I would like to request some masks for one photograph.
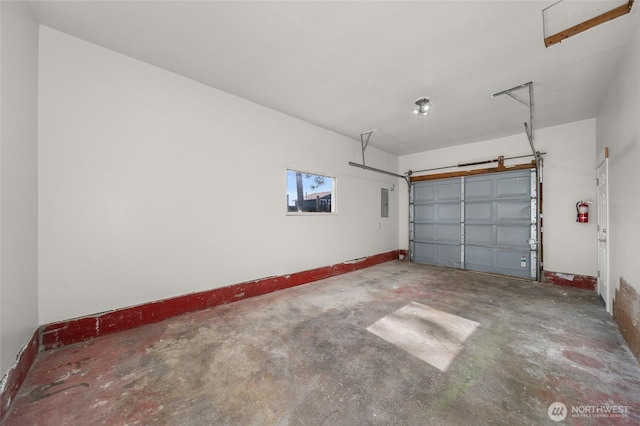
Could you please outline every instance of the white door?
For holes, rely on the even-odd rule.
[[[612,291],[609,279],[609,251],[608,218],[608,158],[605,158],[597,168],[597,218],[598,240],[598,277],[597,290],[605,302],[607,312],[612,313]]]

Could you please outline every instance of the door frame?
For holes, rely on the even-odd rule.
[[[607,312],[612,314],[613,300],[613,294],[610,277],[610,252],[609,211],[609,166],[608,162],[609,158],[608,147],[605,147],[601,153],[599,153],[596,163],[596,192],[597,206],[596,210],[597,218],[597,263],[597,292],[603,298]],[[601,173],[604,173],[604,183],[601,184],[600,179]],[[604,243],[604,256],[601,250],[601,243]],[[604,195],[600,190],[604,187]],[[604,196],[604,203],[600,199]]]

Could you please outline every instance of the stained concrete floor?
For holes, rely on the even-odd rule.
[[[194,313],[40,354],[11,408],[4,425],[314,425],[629,424],[640,424],[640,368],[599,298],[593,292],[483,274],[395,261],[314,283]],[[565,404],[566,418],[558,424],[549,415],[549,406],[556,401]],[[446,347],[449,352],[448,362],[438,364],[428,357]],[[396,341],[391,343],[373,332],[385,325]],[[426,345],[433,345],[422,358],[416,355]]]

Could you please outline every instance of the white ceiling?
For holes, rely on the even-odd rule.
[[[549,48],[544,48],[542,10],[556,1],[356,1],[348,2],[326,1],[170,1],[30,1],[39,22],[53,28],[344,135],[359,141],[361,133],[376,128],[369,144],[390,153],[401,155],[522,133],[529,114],[528,108],[507,96],[492,98],[492,94],[533,80],[534,84],[534,129],[595,117],[601,98],[625,50],[638,18],[637,7],[629,14],[586,31]],[[416,98],[431,97],[432,115],[418,118],[412,112]],[[527,90],[515,92],[527,98]],[[523,149],[529,148],[523,135]]]

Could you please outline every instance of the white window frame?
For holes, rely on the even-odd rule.
[[[285,184],[288,192],[288,176],[289,172],[298,172],[307,175],[322,176],[331,180],[331,212],[316,212],[294,211],[289,211],[289,205],[287,204],[286,216],[332,216],[337,215],[337,178],[329,174],[306,170],[302,168],[292,167],[286,167],[285,174]]]

